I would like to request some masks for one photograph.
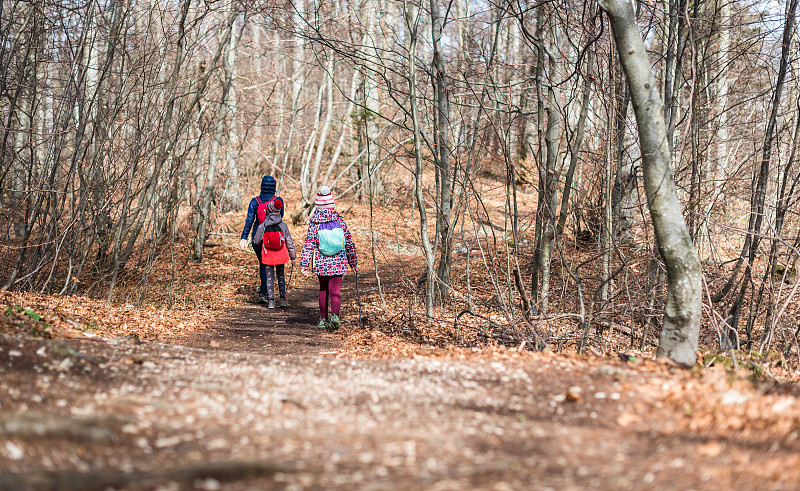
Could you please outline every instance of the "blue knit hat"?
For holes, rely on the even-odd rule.
[[[276,181],[273,177],[268,175],[262,178],[261,187],[261,196],[270,196],[275,194],[276,188]]]

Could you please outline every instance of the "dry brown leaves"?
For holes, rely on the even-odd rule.
[[[141,340],[158,341],[168,341],[186,335],[208,323],[211,316],[207,313],[158,309],[154,307],[138,308],[131,306],[112,306],[105,302],[82,297],[47,295],[0,291],[0,308],[6,314],[0,323],[3,330],[24,331],[41,336],[82,337],[102,336],[107,337],[119,337],[130,336]]]

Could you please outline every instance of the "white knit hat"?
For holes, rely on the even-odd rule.
[[[334,209],[334,199],[331,193],[331,190],[329,186],[322,186],[319,190],[316,197],[315,202],[315,206],[318,208],[327,208]]]

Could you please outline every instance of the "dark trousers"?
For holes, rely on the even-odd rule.
[[[278,284],[280,296],[282,298],[286,298],[285,266],[283,263],[279,265],[266,265],[267,271],[267,295],[269,299],[274,299],[275,281],[277,275]]]
[[[259,270],[260,284],[259,291],[258,295],[267,295],[268,289],[267,266],[263,264],[261,259],[262,255],[262,245],[260,242],[259,244],[253,243],[252,246],[254,250],[258,260]]]
[[[259,272],[260,282],[259,295],[266,295],[270,300],[274,298],[275,281],[277,276],[280,298],[286,298],[285,265],[266,265],[262,263],[262,244],[252,244],[259,263]]]

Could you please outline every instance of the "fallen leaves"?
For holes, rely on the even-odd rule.
[[[716,457],[721,454],[723,449],[721,444],[717,440],[712,440],[705,443],[697,446],[696,452],[700,455],[706,457]]]
[[[619,426],[626,427],[638,422],[640,419],[638,416],[629,412],[623,412],[617,417],[616,422]]]
[[[150,306],[141,309],[130,306],[113,306],[105,302],[84,297],[34,294],[4,291],[0,291],[0,309],[5,312],[14,312],[12,316],[0,316],[0,330],[22,331],[42,337],[53,335],[70,338],[100,335],[106,337],[133,337],[144,340],[172,341],[207,325],[214,317],[208,313],[180,311],[161,309]],[[25,312],[34,312],[34,316]],[[48,334],[42,335],[45,329]]]
[[[565,400],[569,402],[580,402],[582,399],[582,391],[581,387],[574,386],[567,389]]]

